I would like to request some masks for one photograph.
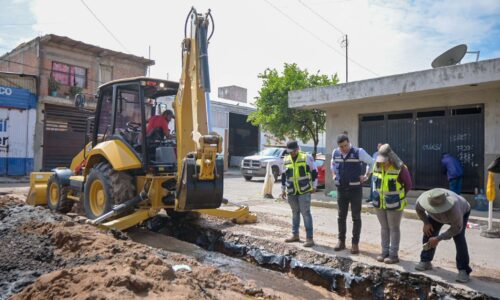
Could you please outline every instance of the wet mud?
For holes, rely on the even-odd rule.
[[[273,299],[278,298],[272,292],[268,293],[252,282],[243,281],[233,273],[220,271],[217,267],[201,263],[192,257],[155,248],[131,241],[126,233],[114,231],[103,231],[68,216],[54,214],[47,209],[28,206],[16,201],[6,201],[0,197],[0,299],[135,299],[140,297],[150,299],[243,299],[254,298]],[[176,270],[176,265],[188,265],[190,270]]]

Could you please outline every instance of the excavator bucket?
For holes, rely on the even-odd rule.
[[[198,176],[196,161],[196,159],[187,157],[183,162],[182,175],[179,184],[177,198],[177,210],[184,211],[198,209],[211,209],[220,207],[223,199],[223,159],[216,159],[215,170],[215,178],[212,180],[200,180]]]

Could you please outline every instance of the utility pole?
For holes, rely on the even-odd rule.
[[[348,47],[349,43],[348,40],[348,36],[349,35],[345,34],[344,38],[341,42],[341,46],[346,48],[346,84],[348,81]]]
[[[148,50],[149,54],[148,55],[148,59],[151,59],[151,47],[149,44]],[[148,66],[148,77],[150,77],[150,72],[151,66]]]

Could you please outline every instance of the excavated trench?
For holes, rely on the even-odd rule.
[[[174,222],[164,218],[158,232],[189,243],[195,244],[206,250],[223,254],[229,257],[236,258],[263,268],[287,274],[321,287],[340,296],[355,299],[487,299],[499,299],[492,296],[477,292],[457,288],[445,283],[431,279],[427,276],[359,263],[344,257],[330,256],[248,235],[231,233],[226,231],[222,228],[214,228],[212,224],[206,220],[202,219],[195,221],[180,221]]]
[[[191,220],[175,220],[160,217],[149,223],[151,229],[159,229],[158,233],[150,232],[140,227],[126,233],[135,241],[153,247],[160,254],[162,248],[174,252],[178,252],[193,257],[199,262],[215,266],[222,271],[233,273],[243,280],[255,282],[255,290],[247,290],[246,295],[275,295],[281,298],[314,298],[391,299],[497,299],[475,291],[466,291],[421,275],[355,262],[348,258],[326,255],[252,235],[231,232],[225,228],[234,225],[205,219]],[[17,228],[34,220],[41,223],[59,223],[70,218],[49,213],[46,209],[31,207],[20,204],[7,207],[0,207],[0,239],[2,243],[0,250],[0,299],[5,299],[29,286],[42,274],[51,272],[58,269],[91,264],[103,260],[99,255],[65,258],[55,255],[55,249],[47,237],[28,230],[18,230]],[[115,237],[121,238],[124,233],[114,232]]]

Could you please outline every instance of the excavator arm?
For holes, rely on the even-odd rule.
[[[216,134],[210,134],[210,82],[208,64],[208,32],[210,21],[214,24],[209,10],[205,15],[198,14],[193,7],[187,17],[185,27],[185,38],[182,43],[182,74],[178,91],[174,104],[174,108],[176,116],[177,144],[177,154],[178,166],[182,166],[178,176],[176,209],[181,210],[218,208],[222,204],[223,186],[223,160],[217,160],[217,153],[222,151],[222,138]],[[188,23],[190,23],[190,35],[187,37]]]
[[[182,74],[178,92],[174,104],[176,115],[177,143],[178,147],[177,152],[178,166],[182,166],[182,170],[178,173],[177,188],[176,209],[180,211],[194,209],[202,213],[232,219],[238,223],[250,223],[257,221],[256,215],[249,212],[248,206],[240,206],[235,210],[219,209],[223,201],[223,160],[216,157],[222,150],[222,136],[212,133],[210,111],[210,83],[208,57],[208,44],[213,32],[213,20],[210,10],[204,15],[198,13],[193,7],[187,17],[185,25],[185,38],[182,44]],[[190,35],[188,36],[188,24],[190,24]]]

